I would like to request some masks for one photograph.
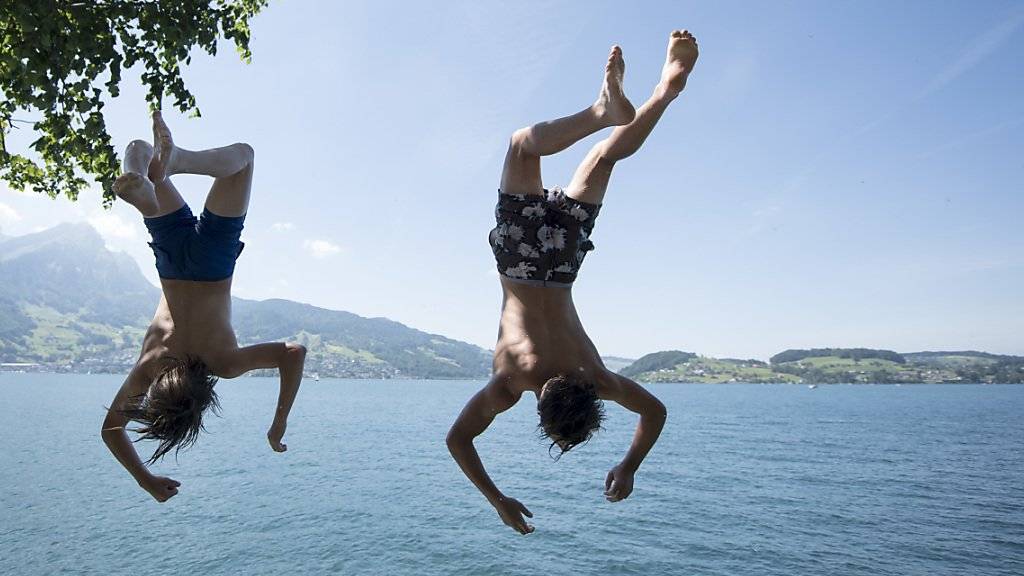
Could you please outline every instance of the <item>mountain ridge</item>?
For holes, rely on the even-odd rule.
[[[126,371],[133,363],[161,292],[143,277],[137,263],[126,254],[108,251],[98,233],[88,223],[63,223],[43,231],[16,237],[0,237],[0,363],[33,365],[37,368],[62,371]],[[490,354],[482,348],[436,334],[427,333],[386,318],[366,318],[350,312],[338,311],[283,299],[255,300],[232,298],[234,324],[240,345],[272,340],[296,340],[308,346],[306,371],[326,376],[365,378],[486,378],[490,371]]]

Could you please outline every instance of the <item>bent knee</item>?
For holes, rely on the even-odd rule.
[[[624,159],[616,150],[611,149],[607,142],[603,141],[595,145],[594,152],[598,165],[611,169],[617,161]]]
[[[244,157],[248,162],[248,163],[252,163],[254,159],[254,149],[249,143],[239,143],[232,144]]]
[[[529,150],[532,143],[532,130],[528,128],[521,128],[515,131],[510,138],[509,149],[514,155],[519,155]]]
[[[136,139],[131,141],[128,145],[128,150],[129,152],[135,149],[152,149],[152,145],[148,141],[140,139]]]

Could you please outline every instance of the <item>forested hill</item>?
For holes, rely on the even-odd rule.
[[[797,349],[790,349],[769,358],[772,365],[799,361],[809,358],[835,357],[857,361],[876,358],[890,361],[900,364],[906,364],[906,357],[894,351],[862,348],[824,348],[807,350]]]
[[[63,224],[38,233],[16,237],[0,236],[0,363],[27,364],[24,368],[69,371],[125,371],[135,361],[142,336],[159,300],[159,290],[144,279],[135,261],[126,255],[107,251],[100,236],[88,224]],[[322,376],[381,378],[484,378],[490,373],[490,353],[476,346],[416,330],[385,318],[369,318],[285,300],[254,301],[235,298],[233,317],[241,345],[269,340],[297,340],[308,346],[307,373],[318,373]]]
[[[862,348],[824,348],[807,350],[787,350],[772,357],[769,363],[753,359],[718,359],[680,351],[664,351],[646,355],[620,371],[625,376],[647,382],[679,382],[712,383],[735,382],[770,383],[1024,383],[1024,357],[1001,355],[972,351],[898,353],[893,351]]]

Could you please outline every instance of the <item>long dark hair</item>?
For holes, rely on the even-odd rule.
[[[173,449],[176,457],[181,449],[190,447],[195,443],[201,431],[204,431],[203,416],[207,409],[213,409],[215,415],[220,410],[219,399],[213,387],[219,379],[212,375],[203,361],[193,356],[186,356],[183,360],[171,359],[166,367],[150,386],[148,393],[132,397],[121,413],[127,418],[142,425],[132,431],[141,435],[135,441],[152,439],[160,441],[152,456],[146,462],[147,466],[157,462]]]
[[[605,416],[603,403],[597,395],[594,384],[583,380],[573,375],[558,375],[548,380],[545,384],[541,397],[538,402],[538,412],[540,419],[538,427],[541,437],[553,441],[549,447],[549,453],[557,446],[561,452],[553,458],[557,459],[573,448],[590,440],[594,433],[600,429]]]

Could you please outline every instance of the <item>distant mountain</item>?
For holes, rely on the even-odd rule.
[[[769,383],[795,382],[820,383],[1024,383],[1024,357],[989,354],[984,352],[928,352],[898,353],[893,351],[862,348],[787,350],[772,357],[770,364],[757,360],[715,359],[677,350],[647,354],[619,372],[625,376],[647,382],[678,382],[711,383],[734,382]]]
[[[675,350],[657,352],[645,355],[620,371],[623,376],[632,378],[650,372],[655,372],[665,370],[671,370],[696,357],[697,355],[693,353]]]
[[[0,237],[0,363],[29,363],[64,371],[125,371],[131,366],[160,296],[160,290],[147,282],[130,256],[107,251],[100,236],[88,224],[62,224],[45,231],[20,237]],[[482,348],[437,335],[429,334],[383,318],[368,318],[284,300],[253,301],[235,298],[233,304],[233,318],[240,345],[271,340],[298,340],[309,348],[306,371],[326,376],[378,378],[485,378],[490,372],[490,354]]]
[[[606,368],[614,372],[617,372],[623,368],[632,364],[637,360],[635,359],[626,358],[614,356],[602,356],[601,358]]]

